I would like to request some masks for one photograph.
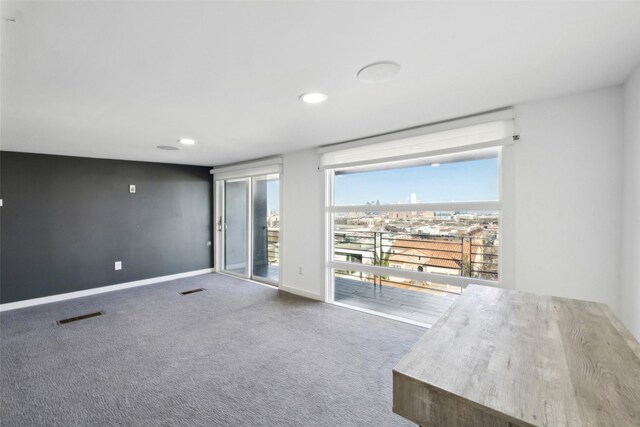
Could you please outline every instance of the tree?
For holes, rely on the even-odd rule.
[[[376,250],[374,253],[374,265],[386,267],[389,267],[389,261],[390,251],[386,251],[386,252],[380,248],[379,253]],[[380,276],[380,280],[389,280],[389,276]]]
[[[469,257],[467,254],[463,254],[461,263],[462,269],[462,273],[461,275],[465,277],[471,277],[471,262]]]

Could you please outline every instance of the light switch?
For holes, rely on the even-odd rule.
[[[136,186],[134,185],[129,185],[129,192],[132,193],[136,193]]]
[[[120,261],[115,261],[115,270],[122,270],[122,262]]]

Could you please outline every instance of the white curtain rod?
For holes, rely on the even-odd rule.
[[[515,116],[513,108],[507,108],[491,112],[455,119],[410,128],[382,134],[338,143],[322,146],[316,150],[320,154],[378,143],[407,138],[459,128],[470,126],[483,123],[505,120],[513,120]]]
[[[274,157],[270,158],[261,160],[251,161],[224,166],[216,167],[210,170],[210,174],[218,174],[232,172],[264,167],[268,166],[272,166],[281,165],[283,161],[282,157]]]

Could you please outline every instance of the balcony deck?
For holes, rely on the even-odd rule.
[[[264,278],[269,280],[271,284],[277,285],[279,281],[279,265],[273,264],[267,265],[260,265],[254,266],[253,277],[255,279],[260,280],[260,278]],[[229,272],[238,274],[243,276],[246,275],[246,267],[241,268],[225,270]]]
[[[262,265],[254,266],[254,270],[253,274],[256,276],[268,279],[276,283],[276,285],[279,281],[279,265],[270,264],[268,265]]]
[[[459,295],[451,294],[439,295],[382,285],[378,285],[344,278],[336,277],[335,282],[335,301],[357,307],[384,313],[431,325],[435,323],[456,299]]]

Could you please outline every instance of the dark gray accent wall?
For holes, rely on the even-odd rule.
[[[212,249],[209,243],[212,239],[212,180],[207,167],[112,160],[7,152],[0,152],[0,196],[5,204],[0,209],[0,303],[6,303],[212,267]],[[123,270],[114,270],[114,261],[122,261]],[[136,194],[129,194],[129,184],[136,185]]]

